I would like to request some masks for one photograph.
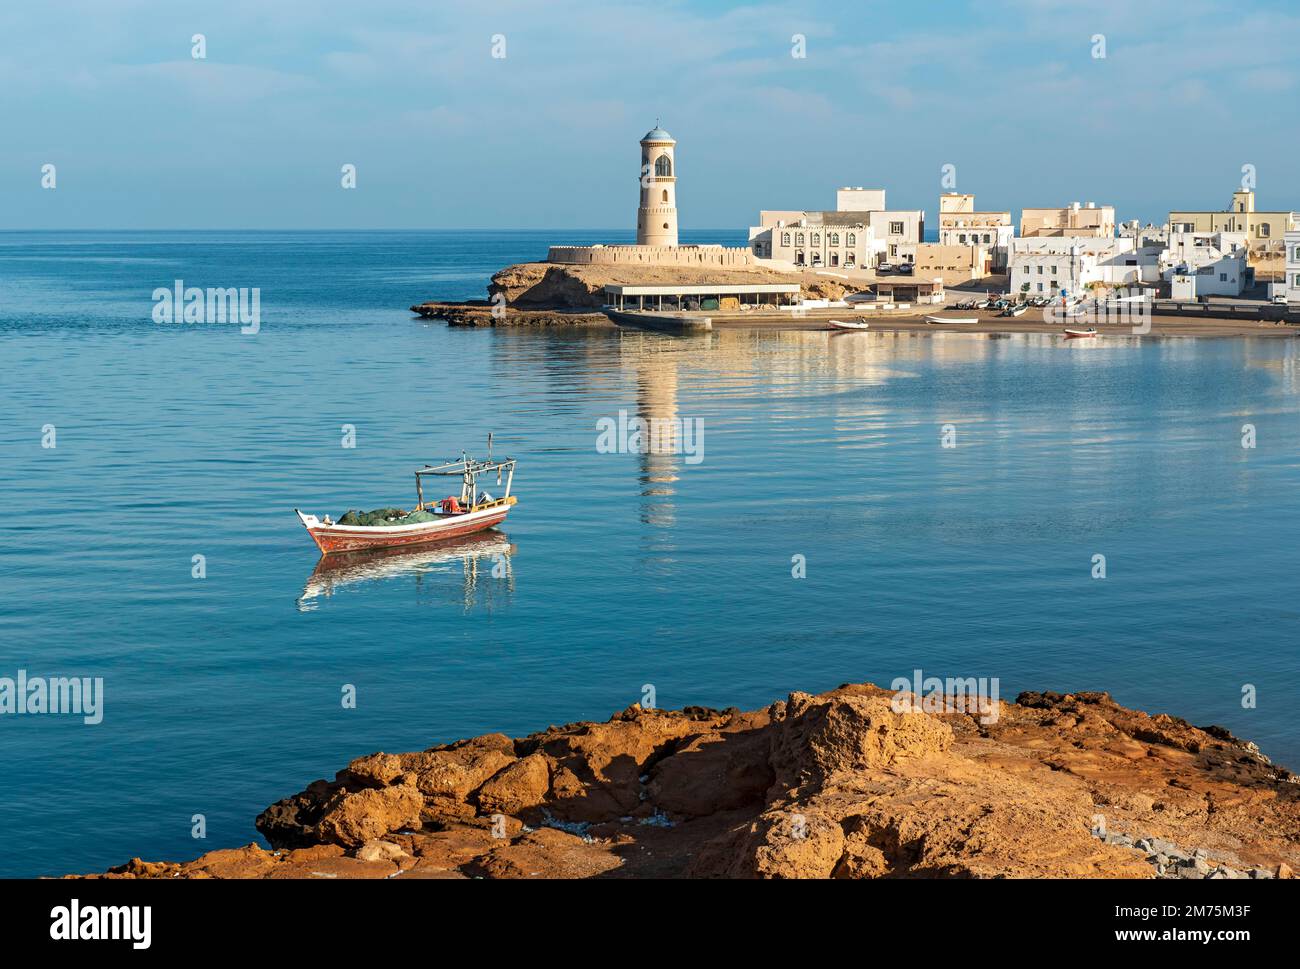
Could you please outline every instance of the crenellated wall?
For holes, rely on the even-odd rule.
[[[558,264],[589,265],[613,265],[735,267],[756,265],[754,258],[749,248],[714,246],[658,246],[615,245],[611,246],[551,246],[546,262]]]

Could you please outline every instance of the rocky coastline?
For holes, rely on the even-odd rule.
[[[822,695],[795,692],[761,710],[644,710],[635,705],[607,720],[555,726],[519,739],[493,733],[408,754],[373,753],[265,809],[255,824],[270,845],[212,851],[188,863],[131,861],[96,878],[892,878],[1289,878],[1300,860],[1300,782],[1250,744],[1224,730],[1124,708],[1105,693],[1028,693],[973,713],[900,708],[899,694],[869,685],[846,685]]]
[[[487,299],[463,301],[433,300],[411,306],[411,311],[425,318],[443,320],[453,326],[503,326],[612,325],[599,309],[606,302],[604,286],[612,284],[643,285],[683,283],[726,284],[795,282],[801,284],[807,297],[839,299],[849,290],[842,281],[818,277],[811,280],[765,268],[733,269],[724,270],[686,267],[575,265],[525,263],[506,267],[494,274],[487,288]]]

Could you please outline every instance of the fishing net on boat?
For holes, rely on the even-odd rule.
[[[428,511],[415,511],[408,514],[401,508],[382,508],[367,512],[351,509],[338,519],[337,524],[347,526],[387,526],[406,525],[431,521],[438,517]]]

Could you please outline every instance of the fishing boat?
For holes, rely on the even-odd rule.
[[[925,318],[926,322],[932,324],[974,324],[979,322],[978,318],[974,317],[946,317],[927,315]]]
[[[415,472],[417,505],[411,512],[393,508],[368,513],[348,512],[335,523],[329,516],[319,517],[293,509],[321,552],[326,554],[381,548],[412,547],[470,534],[501,524],[517,501],[511,490],[516,461],[511,457],[496,462],[491,459],[489,442],[489,459],[480,461],[463,454],[461,459],[434,466],[427,465]],[[429,479],[436,480],[444,477],[460,478],[459,493],[429,501],[425,500],[424,487]],[[505,481],[502,497],[495,497],[479,487],[479,477],[496,474],[497,485]]]
[[[1002,311],[1000,315],[1006,317],[1018,317],[1024,314],[1028,309],[1028,305],[1024,303],[1009,305]]]
[[[869,329],[869,324],[865,321],[851,321],[829,320],[829,325],[832,329],[839,330],[865,330]]]
[[[1099,335],[1095,328],[1077,329],[1065,328],[1063,332],[1067,339],[1072,339],[1098,337]]]

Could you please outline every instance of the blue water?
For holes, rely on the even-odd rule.
[[[1295,550],[1300,531],[1300,358],[1293,340],[1111,340],[1086,348],[1047,337],[720,332],[688,339],[613,330],[456,330],[412,318],[406,307],[425,298],[478,296],[493,269],[544,254],[550,233],[0,233],[0,674],[103,676],[106,708],[101,725],[62,716],[0,716],[0,875],[93,871],[138,856],[178,859],[256,839],[252,820],[263,807],[373,750],[405,751],[492,730],[520,734],[556,723],[609,716],[654,687],[658,705],[760,706],[785,693],[909,675],[998,676],[1005,698],[1023,689],[1109,690],[1123,703],[1229,727],[1283,763],[1300,766],[1300,738],[1289,703],[1299,693]],[[483,442],[520,459],[518,505],[503,530],[463,549],[318,576],[316,551],[292,513],[412,503],[413,468]],[[180,277],[189,285],[261,287],[262,331],[152,323],[151,291]],[[704,457],[597,453],[595,422],[619,412],[702,421]],[[617,240],[617,232],[563,233],[563,241]],[[1256,425],[1258,447],[1241,448],[1242,424]],[[207,840],[191,838],[192,815],[206,816]],[[807,578],[791,578],[793,555],[807,556]],[[1106,555],[1107,578],[1091,578],[1093,555]],[[1243,684],[1258,688],[1257,708],[1242,708]],[[956,448],[939,446],[945,423],[956,426]],[[343,424],[356,426],[356,448],[341,447]],[[40,447],[44,425],[55,425],[57,448]],[[192,556],[206,556],[206,579],[192,578]],[[357,688],[355,710],[339,702],[345,683]]]

